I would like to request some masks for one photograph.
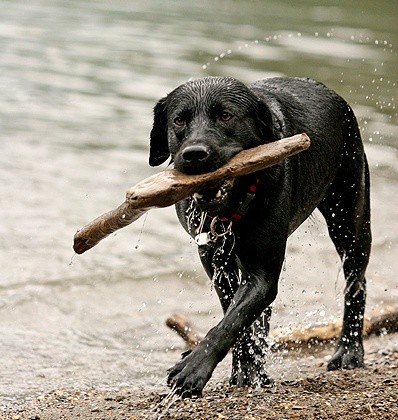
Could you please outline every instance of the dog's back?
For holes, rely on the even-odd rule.
[[[347,177],[355,179],[360,175],[364,183],[367,170],[366,158],[356,118],[349,104],[340,96],[322,83],[306,78],[292,78],[278,77],[255,82],[248,87],[269,106],[276,121],[276,125],[280,127],[280,138],[289,136],[301,132],[306,132],[311,139],[311,147],[305,152],[288,159],[285,163],[287,173],[292,172],[292,209],[291,232],[295,230],[311,213],[319,204],[339,172],[344,172]],[[352,169],[353,175],[349,174]]]

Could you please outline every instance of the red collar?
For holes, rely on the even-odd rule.
[[[228,216],[223,216],[217,218],[221,221],[230,221],[234,222],[239,221],[246,215],[255,196],[260,179],[256,178],[249,186],[247,191],[243,199],[239,202],[237,208]]]

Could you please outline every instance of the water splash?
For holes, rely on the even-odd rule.
[[[340,264],[339,264],[336,278],[335,283],[335,292],[336,296],[340,296],[338,295],[342,294],[338,291],[342,288],[338,288],[338,284],[339,280],[340,279],[343,272],[343,269],[346,258],[347,258],[345,253],[344,253],[340,261]],[[344,278],[344,273],[343,276]]]
[[[136,244],[134,247],[134,249],[138,249],[141,241],[143,232],[146,222],[148,214],[147,212],[144,216],[143,221]]]
[[[219,243],[218,247],[214,253],[213,258],[212,264],[214,271],[214,273],[211,281],[213,289],[215,284],[223,284],[222,277],[227,281],[230,291],[234,290],[233,286],[234,282],[233,280],[237,280],[237,285],[241,284],[241,276],[237,275],[236,270],[230,271],[227,266],[231,266],[231,259],[234,258],[233,253],[234,248],[235,244],[235,237],[232,231],[230,231],[225,235],[219,238]]]
[[[174,386],[155,407],[154,410],[154,418],[157,420],[161,419],[163,417],[168,414],[168,412],[172,406],[174,404],[178,401],[182,399],[181,397],[177,395],[177,388]]]
[[[72,256],[68,265],[72,267],[73,267],[73,261],[74,259],[77,255],[77,253],[74,253]]]
[[[210,71],[212,66],[217,65],[227,58],[246,49],[260,45],[275,45],[296,50],[295,38],[300,38],[300,49],[305,53],[323,55],[332,55],[344,60],[348,63],[353,60],[361,60],[363,65],[374,66],[374,78],[369,79],[369,71],[353,75],[357,81],[354,88],[349,89],[348,93],[354,97],[350,102],[355,106],[358,102],[363,103],[363,99],[377,110],[388,116],[390,123],[394,125],[393,119],[397,117],[395,97],[389,95],[396,85],[393,79],[385,74],[385,59],[387,55],[397,54],[392,43],[386,39],[375,39],[367,31],[348,34],[340,29],[331,28],[323,32],[316,31],[311,34],[304,34],[300,32],[291,32],[283,31],[249,41],[244,41],[234,50],[230,48],[223,51],[208,62],[202,65],[202,70]],[[383,140],[379,129],[373,124],[369,124],[369,119],[358,114],[362,134],[372,142],[376,139]],[[345,74],[344,68],[340,74],[340,83],[344,84],[351,77]],[[374,92],[369,92],[369,85],[374,85]],[[272,60],[266,54],[263,61]]]

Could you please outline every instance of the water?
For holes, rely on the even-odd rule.
[[[184,313],[205,331],[220,319],[219,305],[198,261],[195,246],[178,225],[173,209],[154,210],[83,255],[73,257],[72,240],[75,231],[93,218],[123,202],[125,189],[156,171],[147,165],[148,140],[154,103],[173,88],[192,77],[211,75],[231,75],[245,82],[276,75],[308,76],[322,81],[342,94],[353,106],[361,126],[372,173],[372,210],[374,245],[368,275],[370,307],[397,302],[398,197],[397,60],[398,31],[396,25],[397,1],[354,1],[344,6],[307,0],[296,2],[293,8],[288,1],[219,1],[96,1],[2,0],[0,19],[0,201],[0,264],[1,400],[14,400],[60,386],[119,386],[123,384],[158,389],[163,386],[166,369],[176,361],[183,346],[179,339],[163,325],[165,317],[175,311]],[[275,327],[320,321],[340,316],[343,284],[340,265],[318,214],[289,240],[289,250],[273,321]]]

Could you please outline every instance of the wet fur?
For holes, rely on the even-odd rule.
[[[303,132],[308,134],[312,142],[308,150],[256,174],[260,182],[248,213],[242,220],[233,224],[233,243],[229,260],[220,260],[217,252],[221,244],[212,242],[199,248],[199,254],[206,272],[213,279],[225,315],[194,350],[183,357],[169,372],[168,383],[184,396],[200,395],[216,366],[232,347],[233,353],[231,384],[261,386],[271,383],[263,364],[272,303],[277,295],[279,277],[285,255],[287,237],[318,207],[328,226],[330,236],[342,260],[346,280],[345,303],[342,331],[334,354],[328,363],[328,370],[361,367],[364,362],[362,331],[366,292],[365,272],[368,262],[371,244],[368,167],[356,119],[351,108],[342,98],[322,84],[309,79],[289,78],[275,78],[259,81],[247,86],[232,78],[211,77],[189,82],[177,88],[155,105],[150,147],[150,165],[159,165],[170,157],[178,169],[189,174],[207,172],[216,169],[241,150]],[[227,201],[215,210],[219,217],[230,214],[244,195],[252,178],[242,177],[236,181]],[[196,233],[194,227],[187,222],[190,213],[201,211],[190,198],[176,205],[178,217],[182,225],[193,237]],[[221,119],[226,111],[233,117],[227,121]],[[184,121],[184,127],[176,126],[177,117]],[[206,218],[204,231],[209,230],[210,218]]]

